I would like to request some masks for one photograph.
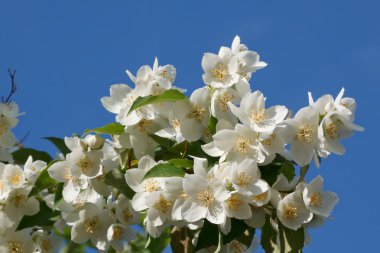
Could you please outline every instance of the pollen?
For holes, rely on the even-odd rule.
[[[238,174],[237,179],[237,185],[240,187],[244,188],[248,188],[251,184],[253,180],[252,176],[247,176],[245,172],[242,172]]]
[[[21,182],[22,176],[22,174],[20,173],[16,173],[12,175],[9,178],[10,183],[15,186],[16,185],[17,185]]]
[[[250,117],[251,121],[253,121],[255,123],[259,124],[264,122],[267,116],[266,115],[265,109],[263,108],[256,110],[252,110],[251,113]]]
[[[256,201],[260,202],[265,200],[268,196],[268,191],[265,192],[260,194],[253,197],[255,201]]]
[[[22,208],[28,198],[27,199],[27,195],[23,194],[17,194],[19,195],[15,195],[12,199],[12,201],[15,207],[18,208]]]
[[[153,192],[157,191],[161,189],[160,185],[158,181],[153,179],[147,179],[144,183],[144,188],[146,192]]]
[[[133,217],[133,215],[131,211],[127,208],[123,210],[123,215],[125,222],[129,222]]]
[[[274,140],[276,139],[276,134],[272,133],[270,137],[262,141],[263,145],[270,146],[272,145]]]
[[[228,110],[228,102],[232,100],[235,97],[231,94],[228,94],[226,91],[220,98],[218,104],[219,102],[219,108],[220,108],[222,112],[227,112]]]
[[[338,133],[339,129],[337,124],[333,123],[331,123],[326,127],[325,132],[326,136],[331,139],[335,139],[338,138]]]
[[[310,201],[310,205],[313,206],[318,206],[322,204],[322,197],[320,193],[316,192],[312,193]]]
[[[171,123],[171,125],[174,129],[178,131],[180,128],[180,122],[181,124],[180,120],[176,119],[178,118],[173,118],[175,119],[172,119],[170,123]]]
[[[45,251],[48,252],[52,249],[53,249],[53,246],[50,240],[48,239],[44,239],[43,241],[42,239],[41,247],[44,251],[45,253]]]
[[[238,151],[243,154],[247,155],[249,150],[250,144],[250,140],[246,138],[239,136],[236,140],[234,146],[234,148],[237,152]]]
[[[195,105],[193,105],[192,109],[190,111],[187,116],[187,118],[191,119],[195,119],[195,120],[200,122],[201,121],[204,119],[204,115],[206,111],[206,108]]]
[[[88,172],[93,165],[92,166],[92,162],[88,156],[84,156],[84,157],[80,159],[77,163],[77,165],[84,173]]]
[[[244,203],[241,199],[241,198],[235,195],[235,196],[230,197],[227,201],[227,203],[228,207],[232,210],[238,210]]]
[[[296,137],[298,141],[306,143],[312,143],[313,137],[313,135],[315,131],[314,127],[310,124],[300,124],[298,127],[297,136],[298,137]]]
[[[21,241],[10,240],[9,242],[8,240],[8,248],[10,253],[22,253],[24,251],[23,246],[21,242]]]
[[[230,249],[231,249],[233,253],[241,253],[246,252],[247,248],[245,245],[240,242],[236,240],[233,240],[230,244]]]
[[[164,213],[168,212],[172,204],[171,201],[167,200],[163,195],[160,195],[160,198],[154,203],[153,207],[159,211],[163,213]]]
[[[200,201],[203,206],[208,207],[214,203],[215,199],[214,195],[211,189],[207,188],[207,189],[201,192],[200,192],[196,195],[196,199]]]
[[[296,219],[298,216],[298,208],[296,206],[290,205],[286,205],[285,209],[284,210],[284,216],[289,219]]]
[[[224,81],[228,75],[229,74],[228,69],[224,64],[220,63],[212,71],[213,76],[218,80],[220,81]]]
[[[112,240],[120,240],[122,239],[125,232],[123,228],[116,226],[114,227],[113,228]]]
[[[143,119],[137,124],[137,129],[142,133],[144,133],[148,131],[150,129],[151,123],[149,120]]]
[[[85,231],[88,233],[93,234],[98,230],[101,225],[101,224],[100,220],[98,216],[94,216],[94,217],[86,219],[84,223]]]

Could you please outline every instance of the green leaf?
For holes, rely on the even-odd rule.
[[[46,162],[47,163],[48,163],[53,160],[52,159],[51,156],[47,153],[46,152],[33,149],[29,148],[21,148],[12,153],[13,158],[16,164],[25,164],[30,155],[31,156],[33,157],[33,160],[41,160]]]
[[[63,155],[65,155],[71,152],[69,148],[66,145],[64,141],[65,140],[60,138],[54,137],[46,137],[42,139],[46,139],[53,143]]]
[[[209,122],[208,128],[210,132],[211,135],[214,135],[216,132],[216,126],[218,121],[215,117],[211,116]]]
[[[155,103],[168,102],[174,102],[179,100],[186,99],[187,97],[179,91],[174,89],[172,89],[166,91],[159,95],[155,96],[138,97],[130,108],[129,113],[143,106],[144,106]]]
[[[105,175],[105,183],[117,189],[128,198],[131,199],[132,199],[135,193],[134,192],[128,185],[126,182],[124,174],[118,169],[113,169]]]
[[[167,230],[166,228],[158,238],[155,238],[149,237],[147,245],[147,250],[148,248],[151,253],[159,253],[163,252],[170,242],[170,229],[168,228]]]
[[[160,163],[151,168],[145,175],[143,179],[145,180],[145,179],[157,177],[176,177],[174,176],[182,177],[185,175],[185,171],[181,168],[178,167],[171,163]]]
[[[270,218],[271,219],[269,215],[266,215],[266,221],[264,225],[261,230],[261,243],[262,247],[265,251],[267,253],[279,252],[279,249],[276,244],[276,240],[277,234],[275,230],[273,228],[270,222]]]
[[[57,187],[58,182],[50,177],[48,173],[48,168],[57,161],[52,161],[41,171],[36,181],[35,182],[31,191],[29,194],[29,196],[37,195],[40,192],[46,189]]]
[[[280,223],[279,226],[280,237],[281,247],[281,252],[288,253],[302,253],[302,251],[304,244],[305,237],[304,234],[304,229],[302,226],[301,228],[297,230],[293,230],[286,227]]]
[[[199,234],[199,235],[196,247],[195,246],[195,251],[201,250],[201,249],[210,247],[211,246],[216,246],[218,243],[218,237],[219,229],[217,225],[213,224],[206,220],[205,220],[202,228]]]
[[[169,139],[165,138],[152,134],[148,135],[156,142],[160,145],[167,149],[170,149],[175,143],[174,141]]]
[[[84,135],[86,135],[90,133],[102,134],[117,135],[122,135],[120,134],[124,133],[124,126],[119,123],[112,123],[104,126],[92,129],[86,129],[83,134]]]
[[[224,244],[226,244],[232,241],[238,237],[244,234],[248,227],[244,221],[242,220],[235,219],[231,219],[231,231],[226,235],[224,235],[223,240]]]
[[[168,160],[168,162],[178,167],[183,168],[192,168],[194,164],[193,161],[187,159],[175,158],[173,159]]]
[[[60,183],[58,183],[55,193],[54,205],[57,206],[62,201],[63,197],[62,193],[63,191],[64,183],[62,182]]]
[[[23,230],[21,229],[37,226],[41,227],[44,226],[52,226],[56,220],[60,217],[60,212],[58,211],[54,211],[48,207],[44,201],[40,201],[40,209],[38,213],[32,216],[23,216],[17,228],[17,230]]]
[[[288,182],[291,182],[295,176],[295,168],[293,162],[287,161],[283,163],[279,171],[279,173],[281,173],[287,178]]]

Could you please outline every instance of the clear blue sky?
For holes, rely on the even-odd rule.
[[[269,104],[284,104],[295,111],[307,104],[307,91],[311,90],[317,96],[327,93],[337,94],[342,86],[346,88],[348,96],[355,97],[358,103],[357,122],[367,130],[344,142],[347,149],[345,157],[333,156],[324,161],[319,171],[325,179],[326,188],[337,192],[341,199],[333,215],[334,219],[312,233],[312,243],[304,252],[373,252],[380,233],[379,210],[379,181],[378,149],[379,135],[375,129],[379,123],[380,63],[380,2],[376,0],[307,1],[303,0],[285,1],[185,1],[46,1],[0,1],[0,93],[8,92],[9,82],[6,71],[8,67],[17,68],[17,83],[19,88],[15,99],[25,113],[15,131],[19,138],[30,131],[32,135],[24,142],[27,146],[53,151],[53,147],[40,138],[46,136],[64,136],[82,132],[85,128],[99,126],[113,121],[114,116],[104,110],[99,99],[108,94],[110,84],[125,82],[131,84],[124,71],[128,68],[134,73],[143,64],[152,64],[155,56],[164,64],[174,64],[178,70],[176,85],[192,90],[203,85],[201,77],[202,71],[200,63],[204,52],[217,52],[221,45],[229,45],[236,34],[241,36],[243,42],[261,54],[263,60],[269,63],[268,67],[256,74],[251,83],[253,88],[263,91]]]

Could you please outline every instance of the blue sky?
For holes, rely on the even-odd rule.
[[[345,156],[332,156],[324,161],[320,169],[313,169],[311,176],[321,173],[325,180],[326,189],[336,191],[341,199],[333,215],[334,219],[321,228],[311,232],[312,243],[304,252],[372,252],[380,231],[378,218],[379,200],[378,179],[380,175],[377,159],[379,135],[375,130],[379,120],[378,101],[380,73],[379,69],[380,49],[379,14],[380,2],[375,0],[307,1],[302,0],[286,1],[136,1],[46,1],[0,1],[0,94],[8,93],[9,81],[7,74],[8,67],[17,69],[17,82],[19,90],[14,98],[25,113],[15,131],[19,138],[30,132],[25,145],[54,153],[53,147],[40,138],[48,136],[67,136],[73,133],[82,133],[84,129],[113,122],[114,117],[103,109],[99,100],[103,96],[108,95],[109,85],[116,83],[131,83],[125,73],[127,68],[134,72],[143,64],[152,64],[156,55],[161,64],[173,64],[177,69],[176,85],[191,90],[203,86],[201,77],[202,71],[200,63],[204,52],[217,52],[220,46],[229,45],[236,34],[252,49],[259,52],[263,60],[269,63],[268,67],[256,74],[251,81],[252,89],[259,89],[267,96],[269,104],[284,104],[294,111],[307,104],[307,91],[311,90],[316,97],[326,93],[337,94],[344,85],[347,96],[356,97],[358,105],[356,122],[367,130],[344,142],[347,152]]]

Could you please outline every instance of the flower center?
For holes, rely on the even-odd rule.
[[[259,202],[264,201],[268,196],[268,191],[264,192],[258,195],[254,196],[254,200],[258,201]]]
[[[206,112],[206,108],[195,105],[194,105],[187,116],[190,119],[194,119],[200,122],[201,121],[203,120],[205,112]]]
[[[231,249],[233,253],[241,253],[246,252],[247,248],[245,245],[236,240],[233,240],[230,244],[230,249]]]
[[[53,247],[53,246],[50,240],[46,239],[45,239],[43,240],[42,241],[41,246],[44,251],[49,252]]]
[[[163,196],[161,194],[160,197],[154,204],[153,207],[159,211],[163,213],[164,213],[168,212],[170,208],[172,203]]]
[[[88,170],[92,167],[92,163],[89,157],[88,156],[84,156],[84,157],[80,159],[77,163],[77,166],[81,168],[80,169],[85,173],[89,171]]]
[[[180,129],[180,120],[179,120],[176,118],[175,118],[171,120],[171,124],[173,128],[177,131],[181,130]]]
[[[229,94],[226,92],[220,97],[219,102],[219,108],[220,108],[222,112],[227,112],[228,110],[228,102],[232,100],[235,97],[231,94]]]
[[[248,154],[249,149],[250,145],[250,140],[246,138],[239,136],[236,140],[234,145],[234,149],[239,152],[245,154],[245,155]]]
[[[300,124],[298,127],[297,136],[297,140],[301,142],[308,143],[312,143],[313,138],[313,134],[315,131],[314,127],[310,124]]]
[[[215,200],[213,193],[208,187],[207,189],[201,192],[200,192],[196,195],[196,199],[200,201],[203,206],[208,207],[212,204]]]
[[[230,197],[227,201],[227,203],[228,207],[232,210],[238,210],[244,203],[239,197],[235,195],[235,196]]]
[[[224,64],[220,63],[212,71],[213,76],[218,80],[223,82],[228,75],[229,74],[228,69]]]
[[[338,125],[334,123],[331,123],[326,127],[325,132],[326,136],[331,139],[335,139],[338,138],[338,129],[339,131]]]
[[[101,224],[100,220],[98,216],[94,216],[94,217],[86,219],[84,224],[85,228],[85,231],[88,233],[93,234],[97,231]]]
[[[273,142],[276,138],[276,134],[272,133],[274,134],[271,134],[270,138],[266,139],[262,141],[263,145],[270,146],[274,143]]]
[[[286,205],[284,212],[284,216],[289,219],[294,219],[298,217],[298,208],[296,206],[290,205]]]
[[[16,208],[20,208],[23,207],[23,206],[27,199],[27,195],[23,194],[17,194],[19,195],[15,195],[12,200],[13,203]]]
[[[12,175],[9,178],[10,183],[14,186],[18,185],[20,182],[22,178],[22,177],[21,173],[16,173]]]
[[[320,193],[315,192],[313,193],[312,193],[310,201],[310,205],[313,206],[318,206],[322,204],[322,197]]]
[[[242,172],[238,174],[237,179],[237,185],[240,187],[244,188],[248,188],[252,182],[253,180],[252,176],[247,176],[245,172]]]
[[[149,120],[143,119],[137,124],[137,125],[138,130],[142,133],[148,132],[146,131],[150,129],[151,122]]]
[[[123,228],[116,226],[114,227],[113,228],[112,240],[120,240],[122,239],[125,232]]]
[[[23,251],[22,243],[19,241],[10,240],[12,241],[8,241],[8,248],[10,253],[19,253],[23,252]]]
[[[128,208],[127,208],[123,210],[123,214],[125,222],[128,222],[132,219],[133,215]]]
[[[251,112],[250,119],[254,122],[258,124],[263,123],[266,118],[266,115],[265,110],[266,109],[262,108],[257,110],[252,110]]]
[[[147,179],[144,184],[145,191],[148,192],[153,192],[157,191],[161,189],[159,182],[153,179]]]

